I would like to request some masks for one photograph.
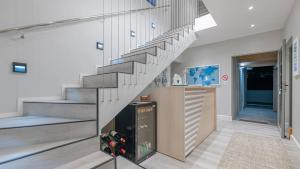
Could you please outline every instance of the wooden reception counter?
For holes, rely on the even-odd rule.
[[[156,89],[150,96],[152,100],[157,102],[157,151],[182,161],[200,144],[216,129],[216,89],[214,88],[180,86],[174,86],[170,87]]]

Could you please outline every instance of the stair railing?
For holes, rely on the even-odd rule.
[[[157,1],[147,0],[117,0],[117,11],[114,11],[112,7],[114,0],[99,0],[102,1],[103,11],[102,16],[108,16],[104,11],[104,7],[110,8],[111,16],[103,18],[103,30],[106,28],[106,24],[110,24],[110,38],[106,40],[106,44],[110,42],[110,47],[104,46],[103,54],[102,56],[103,66],[110,66],[114,63],[105,64],[105,58],[108,57],[104,52],[109,50],[110,60],[119,59],[121,55],[125,54],[145,43],[151,41],[158,36],[161,36],[167,32],[166,25],[163,25],[169,21],[170,21],[170,29],[167,31],[173,31],[179,28],[189,25],[194,25],[194,21],[200,14],[199,9],[201,4],[200,0],[155,0]],[[135,64],[133,75],[129,75],[123,74],[123,83],[118,85],[129,86],[136,86],[138,82],[138,74],[137,67]],[[162,56],[162,50],[160,50],[157,58],[152,57],[154,60],[148,61],[142,68],[141,64],[141,71],[144,66],[144,74],[147,74],[147,68],[148,64],[159,65],[162,59],[167,56]],[[116,89],[102,89],[102,102],[106,101],[104,91],[109,90],[109,101],[113,102],[113,93],[116,92],[116,100],[119,100],[119,88]],[[121,50],[119,45],[121,37],[120,36],[120,27],[122,27],[124,36],[123,39],[123,49]],[[117,15],[117,22],[118,32],[113,32],[113,28],[115,25],[112,18]],[[117,43],[119,44],[113,46],[113,35],[117,35]],[[170,53],[174,53],[175,49],[181,47],[173,45]],[[120,15],[124,15],[123,22],[123,26],[120,25]],[[142,22],[140,12],[143,12],[145,17]],[[151,1],[155,4],[149,5],[146,1]],[[144,31],[138,28],[144,24]],[[103,31],[103,42],[106,31]],[[116,48],[117,52],[113,52],[113,48]],[[122,1],[123,5],[119,5]],[[102,76],[104,83],[104,76]]]

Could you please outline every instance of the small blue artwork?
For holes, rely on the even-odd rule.
[[[156,0],[147,0],[152,6],[156,6]]]
[[[191,68],[187,68],[186,73],[186,79],[187,85],[191,85],[206,86],[220,85],[220,65],[210,65],[208,66],[200,66]]]

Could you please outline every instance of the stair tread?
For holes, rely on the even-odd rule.
[[[41,101],[24,101],[24,103],[46,103],[61,104],[97,104],[95,103],[90,103],[88,102],[86,103],[78,101],[68,100],[45,100]]]
[[[109,75],[118,74],[121,72],[112,72],[108,73],[98,74],[93,74],[85,76],[84,77],[96,76],[105,75]]]
[[[145,45],[142,45],[135,49],[131,50],[131,52],[137,51],[140,50],[149,48],[153,47],[157,47],[163,49],[165,48],[161,46],[165,46],[165,43],[167,42],[163,41],[148,41],[150,42],[143,44]]]
[[[97,72],[98,72],[97,74],[99,75],[111,73],[115,73],[132,74],[134,69],[134,67],[133,69],[135,63],[138,63],[134,61],[128,61],[126,62],[119,63],[103,66],[97,67]],[[129,70],[128,68],[129,66]]]
[[[17,128],[23,127],[27,127],[43,125],[57,124],[74,122],[88,121],[86,120],[79,119],[67,118],[52,117],[34,116],[18,116],[20,117],[16,117],[4,118],[0,119],[0,129]]]
[[[20,147],[12,148],[1,149],[0,154],[0,163],[6,162],[24,157],[51,149],[57,147],[72,143],[81,140],[85,138],[77,138],[75,139],[64,140],[62,141],[52,142],[40,144],[25,146]]]
[[[54,168],[57,169],[75,169],[73,168],[80,169],[90,169],[99,166],[99,164],[102,164],[108,161],[113,159],[114,158],[100,151],[98,151],[89,155],[76,160],[58,167]]]
[[[134,61],[129,61],[125,62],[113,64],[102,66],[101,66],[96,67],[100,69],[103,68],[111,67],[123,64],[128,64],[136,62]],[[117,60],[118,59],[113,59],[113,60]],[[111,73],[115,73],[117,72],[113,72]],[[117,58],[119,59],[121,58]]]

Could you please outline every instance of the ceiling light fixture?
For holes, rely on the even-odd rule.
[[[254,28],[255,26],[255,24],[251,24],[251,28]]]
[[[254,9],[254,8],[255,7],[251,6],[248,8],[250,11]]]
[[[199,31],[203,30],[217,26],[217,24],[211,14],[206,14],[208,15],[205,15],[201,17],[195,19],[195,24],[194,28],[196,32]]]

